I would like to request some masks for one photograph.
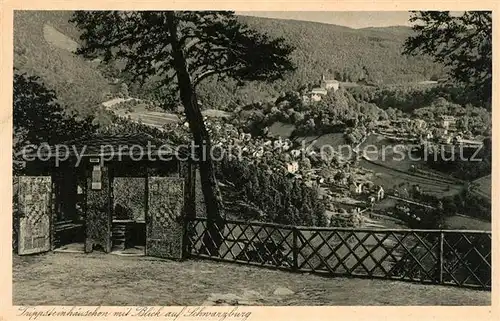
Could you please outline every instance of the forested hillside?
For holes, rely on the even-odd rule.
[[[426,57],[409,58],[401,55],[401,47],[404,41],[412,31],[407,27],[370,28],[358,30],[340,26],[301,21],[268,19],[251,17],[240,17],[251,27],[262,32],[266,32],[275,37],[284,37],[293,45],[297,47],[294,58],[298,68],[294,80],[298,82],[315,81],[322,72],[330,72],[331,77],[335,74],[337,80],[354,82],[363,79],[375,83],[391,83],[412,82],[429,79],[433,76],[442,74],[442,68],[434,64]]]
[[[285,79],[271,84],[256,83],[238,84],[232,81],[219,81],[209,78],[199,86],[199,97],[205,107],[226,109],[236,105],[273,99],[283,92],[296,89],[304,85],[318,82],[323,72],[328,77],[343,81],[352,82],[363,81],[376,84],[409,83],[439,77],[444,73],[442,67],[423,57],[407,57],[401,55],[401,46],[411,30],[406,27],[370,28],[357,30],[345,27],[310,22],[269,19],[243,16],[239,18],[258,31],[267,33],[273,37],[282,37],[297,48],[292,57],[298,69],[292,74],[286,75]],[[103,74],[104,68],[97,62],[86,61],[70,52],[79,43],[79,31],[69,22],[71,11],[28,11],[15,13],[14,44],[15,67],[20,71],[40,77],[48,88],[53,89],[61,103],[70,110],[86,115],[98,113],[98,107],[106,95],[114,90],[108,79],[112,74]],[[131,95],[142,97],[152,97],[148,87],[140,88],[128,83]]]
[[[40,77],[46,87],[54,91],[59,102],[67,111],[74,112],[83,117],[97,114],[106,94],[110,89],[107,81],[97,69],[97,64],[83,59],[71,52],[76,49],[79,32],[68,21],[72,13],[68,11],[16,11],[14,18],[14,66],[17,73],[26,73],[30,75]]]
[[[323,73],[329,78],[334,78],[340,81],[351,82],[363,81],[373,84],[391,84],[410,83],[443,77],[444,73],[442,66],[436,64],[426,57],[410,57],[401,55],[402,46],[405,40],[412,31],[407,27],[398,27],[355,29],[339,26],[311,22],[250,17],[239,17],[251,27],[261,32],[265,32],[274,37],[282,37],[296,47],[296,51],[292,54],[292,58],[297,67],[295,73],[271,85],[259,84],[250,84],[240,87],[231,82],[222,84],[214,81],[202,85],[199,91],[207,104],[212,107],[224,107],[216,105],[228,103],[234,96],[246,103],[265,100],[269,97],[274,97],[284,91],[295,90],[303,85],[318,82]]]

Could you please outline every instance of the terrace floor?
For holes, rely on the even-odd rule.
[[[298,274],[242,265],[190,260],[182,262],[178,262],[145,257],[132,257],[95,253],[88,254],[68,253],[49,253],[35,256],[13,256],[13,305],[20,305],[177,305],[208,305],[207,300],[211,297],[246,297],[245,301],[238,304],[261,305],[452,305],[491,305],[491,292],[444,286],[424,285],[394,281],[344,278],[330,278],[307,274]],[[292,291],[288,291],[275,292],[281,287]]]

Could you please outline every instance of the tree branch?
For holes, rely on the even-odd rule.
[[[204,79],[208,77],[216,74],[220,74],[231,70],[236,68],[238,66],[234,65],[233,66],[217,70],[209,70],[202,73],[193,80],[193,86],[195,87]]]

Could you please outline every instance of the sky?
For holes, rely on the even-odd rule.
[[[410,26],[409,20],[410,16],[410,13],[406,11],[378,11],[374,12],[364,11],[323,11],[319,12],[309,11],[277,11],[273,12],[257,11],[237,11],[236,14],[241,15],[246,15],[271,18],[301,20],[319,22],[333,24],[355,28],[375,27],[398,26]]]

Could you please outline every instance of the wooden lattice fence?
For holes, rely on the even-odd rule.
[[[209,222],[206,218],[196,218],[188,221],[186,225],[186,252],[188,256],[278,268],[288,270],[335,275],[391,279],[436,284],[445,284],[486,289],[491,289],[491,232],[475,231],[421,230],[329,228],[288,226],[268,223],[226,220],[216,232],[223,241],[217,254],[206,252],[204,243],[214,238],[206,227]]]

